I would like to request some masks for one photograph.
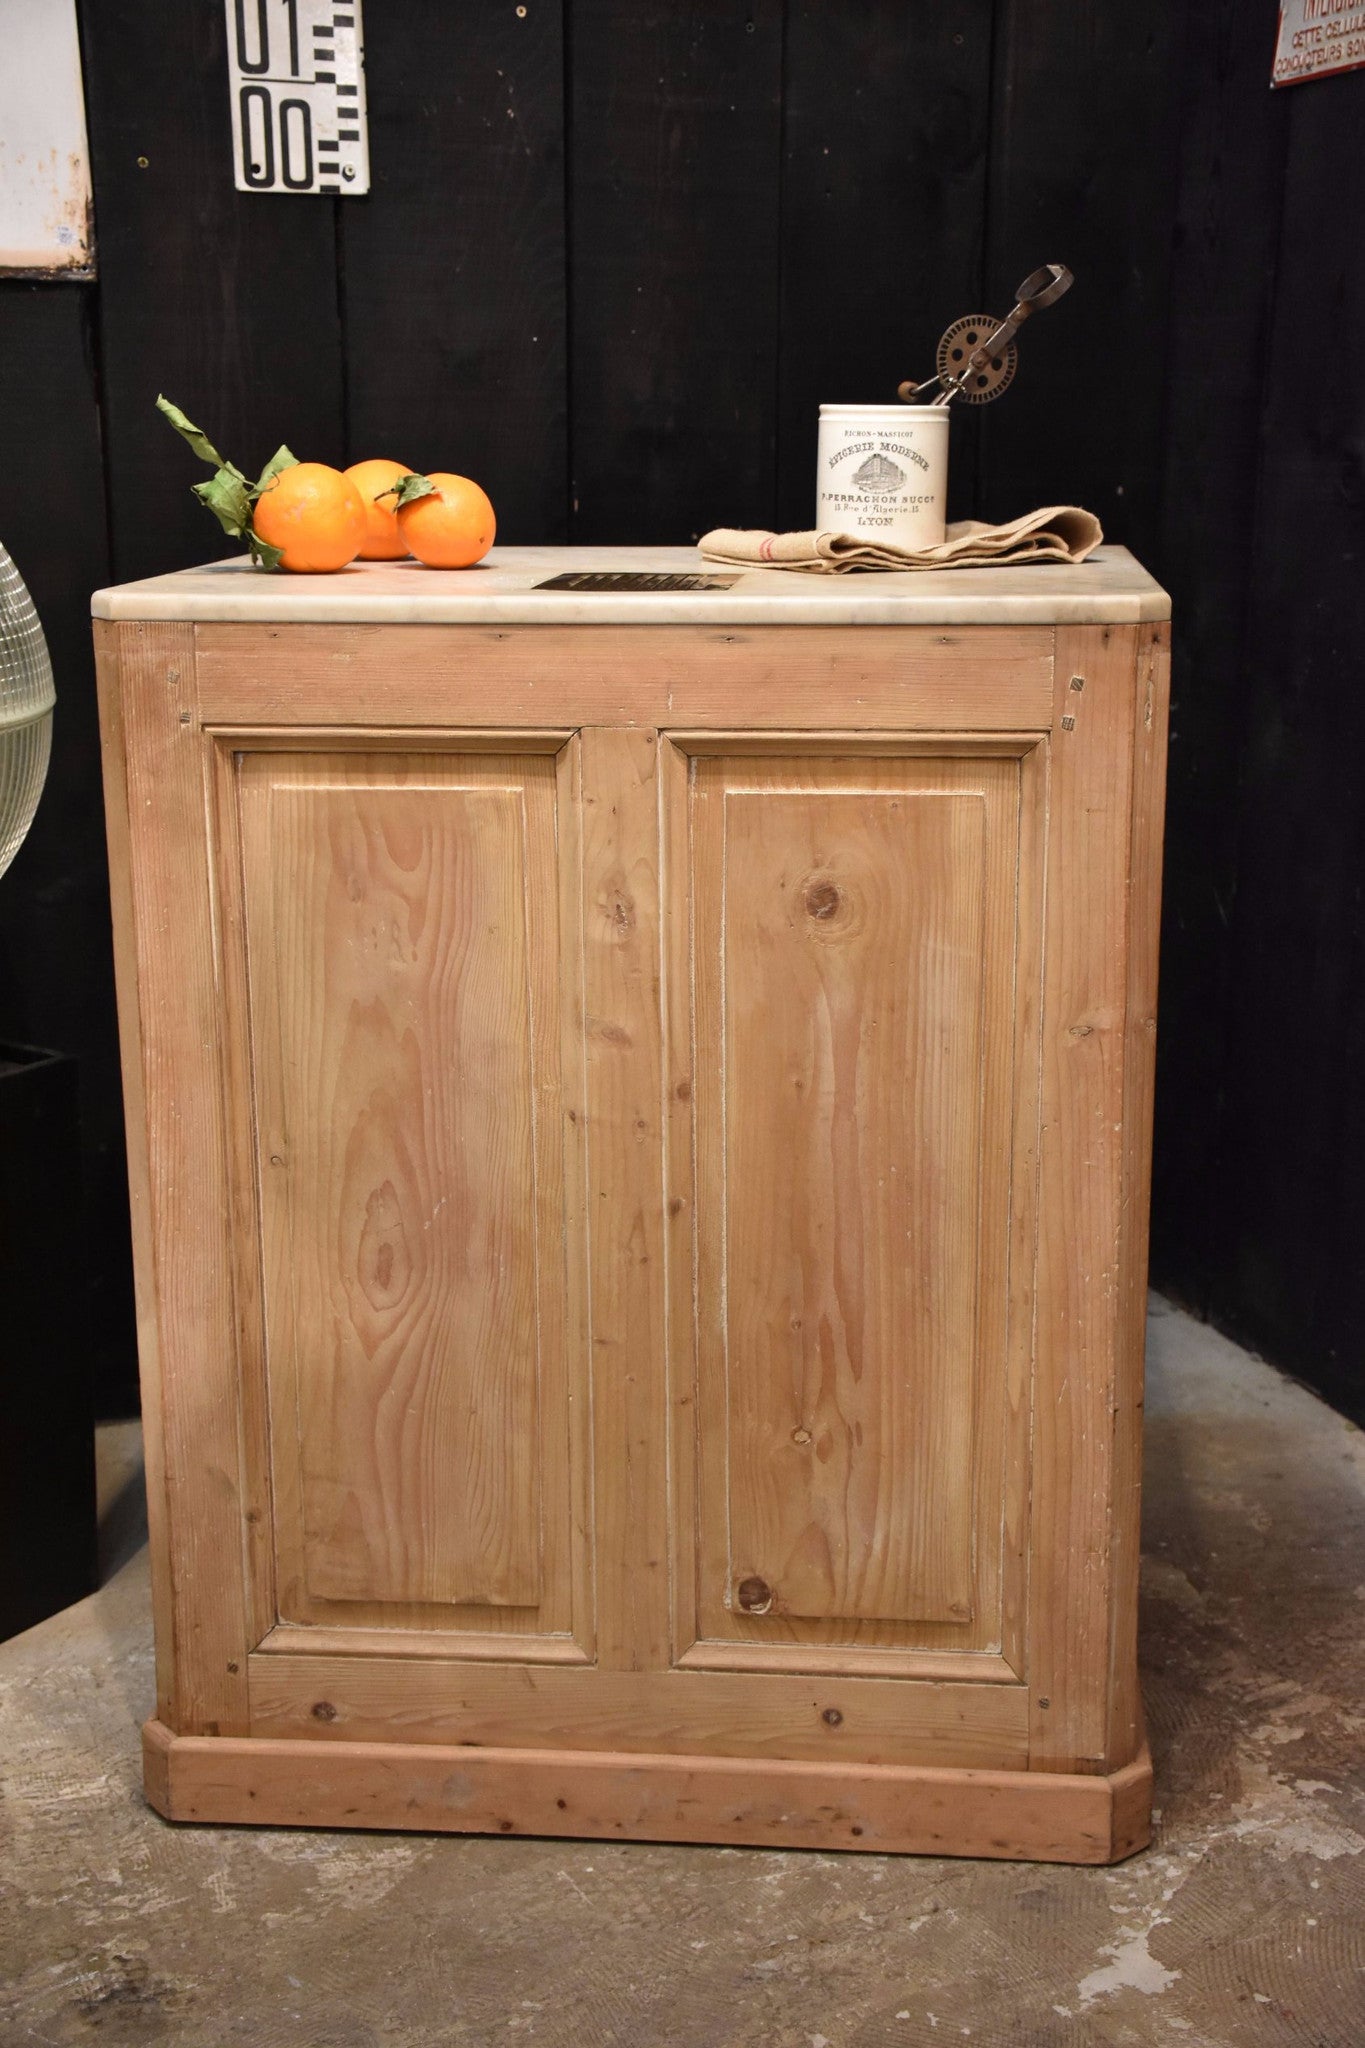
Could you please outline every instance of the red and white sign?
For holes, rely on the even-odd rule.
[[[1282,0],[1271,84],[1274,88],[1365,66],[1365,0]]]

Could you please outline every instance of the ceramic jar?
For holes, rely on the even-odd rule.
[[[820,406],[816,528],[917,550],[944,541],[949,425],[949,407],[829,404]]]

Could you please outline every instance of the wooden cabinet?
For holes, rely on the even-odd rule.
[[[385,565],[309,580],[217,568],[102,592],[96,597],[151,1490],[159,1697],[144,1740],[149,1797],[174,1819],[533,1832],[1109,1860],[1145,1842],[1150,1804],[1134,1645],[1147,1183],[1165,704],[1165,597],[1119,549],[1083,569],[812,581],[769,571],[678,594],[537,590],[584,553],[506,550],[463,577]],[[689,551],[593,551],[588,568],[697,571]]]

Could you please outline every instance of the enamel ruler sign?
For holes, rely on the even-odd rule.
[[[1271,84],[1273,88],[1365,66],[1365,0],[1282,0]]]
[[[236,188],[244,192],[353,195],[367,193],[370,184],[360,0],[225,0],[230,75],[231,117]]]

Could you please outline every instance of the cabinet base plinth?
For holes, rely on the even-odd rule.
[[[167,1819],[183,1822],[508,1834],[978,1857],[1094,1864],[1113,1863],[1144,1847],[1150,1839],[1151,1765],[1146,1747],[1126,1769],[1104,1775],[774,1761],[770,1759],[219,1737],[176,1736],[154,1719],[143,1728],[145,1779],[148,1801]]]

